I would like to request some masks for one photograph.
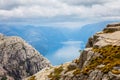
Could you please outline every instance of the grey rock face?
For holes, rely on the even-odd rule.
[[[45,58],[31,46],[24,41],[24,40],[19,37],[14,37],[16,36],[9,37],[5,36],[2,34],[0,34],[0,67],[1,65],[0,71],[1,69],[0,74],[0,78],[2,75],[6,75],[14,78],[12,79],[15,80],[22,80],[20,79],[25,78],[32,75],[36,73],[42,69],[46,67],[47,67],[51,66],[50,62]]]

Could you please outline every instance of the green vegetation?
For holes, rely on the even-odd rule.
[[[35,77],[36,76],[32,76],[27,80],[36,80]]]
[[[105,73],[108,73],[110,71],[115,74],[120,74],[120,71],[118,70],[114,70],[113,67],[117,67],[120,66],[120,46],[106,45],[108,46],[100,47],[102,48],[95,47],[91,50],[94,52],[96,53],[94,54],[98,54],[100,55],[95,57],[91,59],[90,58],[90,62],[87,66],[86,64],[86,67],[80,70],[77,66],[73,64],[74,65],[69,64],[71,65],[68,65],[67,69],[69,69],[64,73],[71,71],[73,71],[73,75],[77,75],[81,73],[85,74],[83,75],[88,75],[91,70],[98,69]],[[61,74],[62,71],[64,70],[62,66],[59,67],[54,69],[54,72],[50,73],[51,74],[47,76],[51,79],[49,80],[59,80],[62,75]],[[73,62],[77,63],[81,62],[77,59]]]
[[[61,66],[59,67],[54,69],[54,72],[51,73],[47,76],[51,79],[49,80],[59,80],[61,75],[62,70],[63,72],[63,67]]]
[[[1,80],[7,80],[7,77],[5,76],[3,76]]]
[[[77,75],[81,73],[81,70],[78,68],[77,67],[73,73],[75,75]]]
[[[85,67],[82,71],[82,73],[87,74],[88,74],[89,70],[95,69],[98,65],[103,64],[101,65],[106,65],[103,67],[99,69],[101,70],[105,73],[107,73],[112,70],[114,66],[120,66],[120,46],[116,46],[108,45],[106,46],[105,46],[101,48],[93,48],[93,51],[100,54],[100,56],[98,57],[92,58],[89,65]]]

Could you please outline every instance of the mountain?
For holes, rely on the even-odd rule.
[[[89,39],[86,45],[86,47],[82,52],[81,50],[81,54],[79,58],[72,61],[73,62],[68,62],[58,66],[56,66],[49,68],[44,69],[30,77],[29,77],[24,80],[120,80],[120,35],[120,23],[114,23],[112,24],[108,24],[106,28],[105,28],[100,32],[98,32],[91,37]]]
[[[77,41],[84,41],[82,42],[86,43],[88,38],[98,31],[102,30],[106,25],[108,23],[110,23],[110,21],[105,21],[103,22],[95,23],[91,24],[87,24],[84,26],[80,26],[82,27],[73,30],[73,29],[66,28],[60,27],[56,27],[44,26],[40,26],[24,25],[14,25],[0,24],[0,33],[2,33],[8,36],[19,36],[21,37],[29,43],[34,47],[40,52],[44,55],[46,55],[50,49],[51,45],[55,45],[51,47],[53,47],[57,45],[55,44],[62,42],[70,40]]]
[[[22,78],[25,78],[36,73],[42,69],[46,67],[50,67],[51,65],[49,61],[45,58],[36,50],[30,45],[23,40],[22,38],[15,36],[5,36],[2,34],[0,34],[0,80],[22,80]]]
[[[52,49],[49,47],[53,47],[56,46],[57,43],[61,42],[66,40],[66,37],[63,36],[65,35],[61,33],[60,30],[56,29],[58,28],[52,27],[43,27],[45,26],[41,27],[40,25],[40,27],[28,25],[11,25],[1,24],[0,27],[0,33],[2,33],[8,36],[19,36],[21,37],[34,47],[40,52],[41,52],[41,54],[45,56],[46,55],[50,52],[48,51]]]
[[[73,59],[79,55],[79,52],[78,52],[81,48],[81,50],[85,48],[85,44],[87,43],[88,38],[94,34],[98,31],[102,30],[105,26],[106,24],[110,22],[111,21],[106,21],[102,22],[90,24],[87,24],[83,26],[79,26],[81,27],[75,29],[71,29],[63,27],[59,27],[55,26],[57,27],[47,26],[39,26],[29,25],[7,24],[0,24],[0,33],[4,34],[8,36],[19,36],[21,37],[30,44],[44,56],[48,58],[51,62],[54,65],[58,65],[65,62],[73,60]],[[77,55],[75,57],[71,57],[70,55],[69,60],[67,56],[64,60],[63,58],[59,63],[58,61],[60,60],[56,60],[59,58],[57,58],[53,60],[52,56],[53,57],[54,55],[58,55],[55,53],[60,51],[62,50],[61,49],[65,48],[66,49],[63,49],[67,51],[62,51],[63,52],[67,54],[68,52],[69,54],[68,48],[69,48],[73,47],[76,49],[72,50],[71,48],[71,53],[76,52]],[[82,42],[82,44],[68,45],[63,44],[61,43],[66,43],[64,42],[69,42],[69,43],[71,42],[72,44],[76,42]],[[68,50],[66,50],[67,48]],[[78,46],[79,45],[79,48]],[[76,47],[77,46],[77,49]],[[77,51],[74,51],[75,50]],[[55,62],[56,61],[58,62]]]

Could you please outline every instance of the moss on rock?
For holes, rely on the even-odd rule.
[[[100,54],[100,56],[93,58],[90,60],[90,64],[85,67],[82,71],[84,73],[88,73],[88,71],[96,68],[97,66],[101,64],[106,65],[100,69],[102,72],[107,73],[112,70],[114,66],[120,66],[120,46],[116,46],[108,45],[100,48],[93,48],[93,51],[96,53]]]
[[[75,75],[77,75],[81,73],[81,70],[78,68],[77,67],[73,73]]]
[[[32,76],[27,80],[36,80],[35,77],[36,76]]]
[[[49,80],[59,80],[61,75],[62,70],[63,72],[63,67],[61,66],[59,67],[54,69],[54,72],[51,73],[47,76],[51,79]]]

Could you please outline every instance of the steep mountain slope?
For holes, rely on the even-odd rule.
[[[82,51],[80,56],[79,59],[76,59],[71,62],[63,64],[63,65],[58,66],[45,69],[44,69],[36,74],[24,80],[120,80],[120,35],[120,23],[115,23],[113,24],[108,24],[106,28],[101,32],[99,32],[94,35],[90,38],[89,39],[85,49]]]
[[[12,36],[11,37],[5,36],[2,34],[0,34],[0,80],[22,80],[20,79],[25,78],[36,73],[37,72],[46,67],[50,67],[51,65],[49,61],[45,58],[38,52],[28,44],[22,39],[20,37]]]

